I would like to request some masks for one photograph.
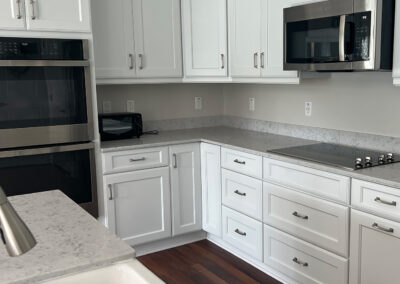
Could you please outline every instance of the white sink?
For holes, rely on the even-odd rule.
[[[136,259],[117,263],[107,267],[102,268],[81,273],[64,276],[46,281],[45,284],[75,284],[79,283],[92,284],[133,284],[131,283],[140,284],[153,283],[157,284],[165,283],[144,266]]]

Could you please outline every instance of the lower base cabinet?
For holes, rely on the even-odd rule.
[[[391,221],[352,209],[351,215],[350,256],[350,284],[374,284],[378,283],[393,284],[399,284],[399,278],[400,240],[400,223]]]
[[[300,283],[333,283],[331,284],[347,283],[348,275],[348,260],[287,234],[264,224],[264,263],[290,277]]]
[[[109,175],[104,177],[104,182],[108,195],[108,209],[109,229],[115,233],[126,242],[130,245],[136,245],[153,241],[171,236],[171,211],[169,167],[160,168],[124,173]]]

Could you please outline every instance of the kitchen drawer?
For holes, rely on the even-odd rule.
[[[222,208],[223,230],[223,240],[224,240],[243,252],[248,254],[258,260],[262,261],[263,250],[262,249],[262,223],[224,206]]]
[[[392,219],[397,219],[395,220],[400,221],[400,189],[393,188],[359,180],[353,179],[352,182],[352,206],[358,209],[366,211]]]
[[[221,163],[222,167],[231,170],[247,175],[255,177],[261,179],[262,177],[262,157],[255,155],[233,150],[225,148],[221,148]]]
[[[168,147],[163,147],[161,148],[148,148],[128,151],[112,152],[103,154],[103,168],[105,174],[110,173],[130,171],[152,168],[160,167],[168,165]]]
[[[272,226],[331,251],[344,256],[348,256],[348,237],[349,215],[349,208],[333,203],[287,189],[283,187],[268,183],[264,183],[263,188],[264,210],[264,222]]]
[[[296,165],[271,159],[264,158],[264,179],[301,190],[302,191],[343,203],[349,204],[350,200],[350,178],[322,171]]]
[[[262,181],[257,179],[253,178],[237,173],[228,170],[222,169],[222,203],[227,206],[249,216],[262,221]]]
[[[290,277],[300,283],[325,283],[329,284],[348,283],[348,260],[287,234],[266,225],[264,225],[264,263]]]

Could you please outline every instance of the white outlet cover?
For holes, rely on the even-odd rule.
[[[312,116],[312,102],[305,102],[305,115],[308,116]]]
[[[255,110],[255,98],[249,98],[249,111],[250,111],[254,112]]]
[[[133,100],[127,100],[127,112],[134,113],[135,111],[135,101]]]
[[[112,106],[111,101],[103,101],[103,113],[111,113],[112,111]]]
[[[202,97],[195,97],[195,110],[201,110],[202,108]]]

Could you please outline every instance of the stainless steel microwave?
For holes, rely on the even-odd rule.
[[[393,57],[394,14],[395,0],[330,0],[317,3],[288,8],[284,10],[284,70],[315,71],[362,71],[391,70]]]

